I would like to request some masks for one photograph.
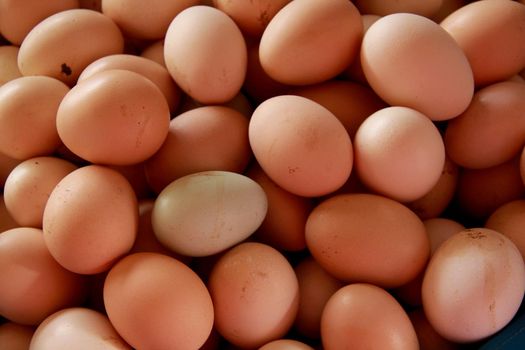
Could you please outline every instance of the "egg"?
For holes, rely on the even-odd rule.
[[[167,68],[170,73],[180,88],[194,99],[205,104],[214,104],[223,103],[232,99],[240,90],[246,73],[247,51],[245,42],[240,30],[232,19],[222,11],[208,6],[193,6],[182,11],[172,20],[165,35],[164,48],[164,56]]]
[[[12,158],[23,160],[38,156],[50,155],[60,146],[60,140],[56,126],[56,116],[59,105],[65,95],[69,92],[69,88],[62,82],[53,78],[41,76],[30,76],[17,78],[6,83],[0,87],[0,152]]]
[[[422,288],[422,293],[424,312],[433,328],[443,337],[454,342],[473,342],[486,338],[503,328],[515,315],[522,301],[525,290],[525,266],[520,252],[511,241],[499,232],[485,228],[471,228],[459,232],[448,239],[440,246],[432,257],[425,273]]]
[[[18,68],[17,60],[19,48],[18,46],[10,45],[4,45],[0,47],[0,86],[4,84],[9,81],[22,76]]]
[[[140,163],[153,155],[162,145],[168,133],[170,118],[169,106],[163,94],[153,82],[141,75],[131,71],[115,69],[100,72],[73,87],[63,99],[58,109],[56,119],[57,130],[61,140],[72,152],[86,160],[93,163],[116,165],[128,165]]]
[[[342,194],[328,198],[315,207],[308,217],[305,234],[307,246],[314,259],[330,274],[341,280],[349,282],[365,282],[388,288],[401,286],[416,277],[424,268],[429,255],[429,243],[423,223],[410,209],[398,202],[382,196],[370,194]]]
[[[206,340],[211,332],[214,321],[214,306],[204,283],[192,270],[180,261],[162,254],[154,253],[136,253],[127,256],[118,262],[109,272],[105,280],[103,294],[105,307],[110,321],[117,331],[133,348],[142,349],[177,349],[186,350],[198,349]]]
[[[144,48],[141,53],[141,57],[143,57],[151,60],[165,67],[166,67],[165,61],[164,58],[164,40],[162,39],[154,42]]]
[[[47,317],[37,328],[31,340],[30,350],[64,350],[74,348],[80,350],[96,349],[97,348],[111,350],[131,350],[130,346],[124,342],[120,336],[115,330],[106,316],[96,311],[86,308],[80,307],[63,309]]]
[[[441,176],[445,161],[445,147],[441,136],[436,126],[424,114],[407,107],[395,106],[382,109],[369,116],[359,127],[354,138],[355,167],[361,181],[374,192],[384,195],[402,202],[409,202],[420,198],[429,192],[436,184]]]
[[[358,10],[350,1],[342,0],[322,1],[308,0],[290,2],[279,11],[271,20],[264,31],[260,40],[259,54],[262,67],[269,76],[282,83],[293,85],[306,85],[320,82],[333,78],[344,70],[357,56],[363,29]]]
[[[381,349],[404,350],[419,349],[417,336],[408,316],[399,303],[385,290],[377,286],[363,283],[357,283],[343,286],[331,296],[323,310],[321,322],[321,332],[323,348],[327,350],[352,348],[353,349]]]
[[[69,85],[74,85],[82,70],[89,64],[99,58],[111,54],[123,53],[124,41],[118,26],[111,19],[96,11],[84,9],[73,9],[63,11],[50,16],[40,22],[30,31],[21,44],[18,56],[18,66],[23,75],[46,75],[60,80]]]
[[[465,110],[471,101],[474,90],[474,79],[468,60],[460,47],[448,33],[436,23],[423,16],[407,13],[397,13],[385,16],[373,23],[364,35],[360,53],[361,62],[367,81],[377,94],[386,102],[391,105],[410,107],[424,114],[433,120],[446,120],[454,118]]]
[[[89,165],[75,170],[64,177],[56,186],[51,193],[44,210],[43,219],[43,236],[47,247],[54,258],[68,270],[83,274],[95,274],[108,270],[119,258],[130,250],[134,242],[137,230],[138,218],[138,206],[136,197],[130,184],[122,175],[115,171],[99,165]]]
[[[523,233],[523,225],[525,218],[525,200],[520,198],[506,203],[502,205],[492,212],[485,222],[485,227],[499,232],[503,234],[507,237],[514,243],[521,253],[525,260],[525,236]]]
[[[420,349],[431,350],[458,350],[463,348],[462,344],[455,343],[448,340],[439,335],[433,328],[428,321],[422,309],[418,308],[411,311],[408,314],[416,332],[420,346]]]
[[[3,195],[0,195],[0,233],[7,230],[14,228],[19,227],[19,225],[14,219],[9,212],[6,207],[5,201]]]
[[[297,279],[291,265],[279,251],[265,244],[253,242],[245,242],[234,247],[221,256],[214,266],[210,274],[208,285],[215,310],[215,327],[222,336],[231,343],[242,348],[257,348],[271,341],[283,337],[291,327],[297,312],[299,299]]]
[[[0,325],[0,343],[5,350],[28,350],[34,331],[33,327],[20,325],[12,322],[5,322]]]
[[[0,188],[4,189],[4,185],[7,178],[10,173],[21,161],[13,158],[9,157],[3,153],[0,152]]]
[[[288,191],[299,196],[312,197],[324,195],[336,190],[344,184],[349,177],[353,164],[353,148],[350,138],[343,125],[331,112],[319,104],[311,100],[300,96],[290,95],[282,95],[268,99],[258,106],[251,117],[248,131],[250,144],[255,157],[266,174],[278,185]]]
[[[275,340],[268,343],[259,348],[259,350],[313,350],[313,348],[306,344],[295,340],[289,339],[278,339],[280,340]]]
[[[157,197],[152,213],[152,222],[155,235],[162,244],[177,253],[189,256],[207,256],[221,252],[244,240],[258,228],[266,215],[267,207],[267,199],[264,191],[256,182],[243,175],[231,172],[219,171],[207,171],[196,173],[179,178],[168,185]]]

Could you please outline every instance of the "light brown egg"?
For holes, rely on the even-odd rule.
[[[18,67],[17,59],[18,55],[19,47],[9,45],[5,45],[0,47],[0,86],[4,84],[9,81],[22,76],[22,75]]]
[[[299,284],[299,294],[300,296],[298,312],[294,322],[294,329],[302,335],[310,339],[320,338],[320,332],[321,316],[326,303],[332,295],[345,284],[328,273],[311,257],[307,257],[298,263],[294,268]]]
[[[266,344],[259,348],[259,350],[315,350],[310,346],[300,341],[289,339],[279,339],[270,342]]]
[[[119,173],[106,167],[95,165],[90,165],[75,170],[62,179],[51,193],[44,211],[43,226],[45,243],[53,257],[64,267],[75,272],[85,274],[94,274],[108,270],[115,261],[130,250],[134,242],[136,234],[138,221],[138,206],[136,197],[132,188],[128,181]]]
[[[516,199],[516,200],[508,202],[499,207],[491,213],[486,222],[484,227],[500,232],[510,239],[517,247],[521,253],[523,258],[525,259],[525,200],[521,199]]]
[[[18,59],[18,66],[23,75],[46,75],[62,81],[71,86],[75,84],[78,77],[83,69],[92,62],[101,57],[112,54],[123,53],[124,41],[121,33],[116,24],[107,17],[96,11],[84,9],[71,9],[54,14],[36,25],[29,33],[21,44]]]
[[[454,39],[465,53],[472,68],[476,85],[481,86],[497,82],[508,78],[522,70],[525,65],[525,43],[522,39],[525,22],[525,5],[515,1],[487,0],[489,1],[476,1],[466,5],[453,12],[442,21],[441,25]]]
[[[525,107],[525,84],[511,81],[503,81],[488,86],[477,91],[474,95],[471,103],[465,112],[448,123],[444,136],[444,140],[447,152],[452,161],[461,166],[474,169],[486,168],[498,165],[512,159],[522,151],[525,140],[525,121],[521,112]]]
[[[299,301],[298,282],[292,267],[283,255],[273,248],[261,243],[250,242],[240,244],[226,252],[215,264],[209,278],[208,286],[213,302],[215,310],[215,327],[224,338],[234,345],[245,348],[257,348],[271,341],[283,337],[291,327],[296,315]]]
[[[407,313],[412,323],[417,335],[420,349],[425,350],[459,350],[463,348],[460,344],[449,341],[438,334],[429,323],[423,311],[420,307]]]
[[[59,105],[69,89],[65,84],[53,78],[40,76],[31,76],[29,77],[21,77],[10,81],[0,87],[0,152],[12,158],[23,160],[37,156],[49,155],[55,151],[61,143],[56,128],[56,116]]]
[[[132,71],[142,75],[152,81],[162,92],[165,97],[171,112],[175,111],[179,105],[181,94],[178,88],[165,67],[150,60],[139,56],[128,54],[116,54],[103,57],[91,63],[83,70],[78,79],[78,83],[100,72],[112,69],[120,69]]]
[[[353,140],[355,161],[355,167],[361,181],[373,191],[394,199],[404,202],[414,201],[428,193],[436,184],[441,176],[445,160],[445,149],[442,138],[436,126],[425,115],[411,108],[395,106],[382,109],[369,116],[359,127]]]
[[[297,195],[311,197],[324,195],[336,190],[344,184],[348,178],[352,169],[353,161],[352,144],[350,138],[343,125],[328,109],[313,101],[303,97],[292,95],[284,95],[274,97],[265,101],[258,106],[251,117],[249,127],[249,139],[252,150],[258,162],[267,175],[278,185],[288,191]]]
[[[66,350],[74,348],[80,350],[91,350],[95,349],[114,350],[131,350],[131,348],[120,336],[115,330],[106,316],[96,311],[81,307],[63,309],[47,317],[37,328],[31,341],[30,350]]]
[[[320,203],[311,213],[306,224],[306,241],[311,254],[326,271],[341,280],[351,282],[368,282],[387,288],[401,286],[416,277],[423,270],[429,255],[429,242],[423,224],[416,214],[400,203],[382,196],[367,194],[342,194],[327,199]]]
[[[221,171],[204,171],[182,177],[172,182],[162,190],[156,199],[152,214],[153,229],[158,240],[165,246],[179,254],[190,256],[209,256],[223,251],[242,241],[252,234],[261,224],[266,214],[267,208],[267,200],[263,189],[254,181],[243,175],[231,172]]]
[[[129,165],[139,163],[151,157],[162,145],[168,132],[170,117],[169,106],[163,94],[153,82],[138,73],[124,70],[107,70],[99,73],[73,87],[60,104],[56,119],[58,134],[65,145],[73,152],[84,159],[94,163],[117,165]]]
[[[438,249],[432,257],[425,273],[422,289],[423,307],[428,320],[434,329],[443,337],[454,342],[473,342],[486,338],[503,328],[515,315],[521,303],[525,290],[525,266],[519,250],[508,238],[494,230],[483,228],[471,228],[457,233],[445,241]]]
[[[248,118],[232,108],[221,106],[204,106],[187,111],[179,115],[170,122],[167,137],[158,151],[146,161],[145,166],[148,181],[151,187],[158,193],[171,182],[179,178],[196,172],[212,170],[218,170],[242,173],[251,159],[251,152],[248,137]]]
[[[141,53],[141,57],[143,57],[151,60],[165,67],[167,67],[166,66],[164,58],[164,41],[163,39],[154,42],[146,47],[145,47]]]
[[[363,349],[419,350],[417,336],[408,316],[399,303],[386,291],[376,286],[362,283],[356,283],[343,287],[333,294],[327,303],[323,312],[321,322],[321,333],[324,350],[334,350],[350,348],[358,350]]]
[[[333,78],[344,70],[357,56],[363,29],[358,10],[350,1],[342,0],[325,1],[305,0],[290,2],[277,13],[268,24],[260,40],[259,54],[261,65],[269,76],[282,83],[293,85],[306,85],[320,82]]]
[[[25,326],[11,322],[7,322],[0,325],[0,345],[1,343],[4,350],[28,350],[34,332],[34,328],[29,326]]]
[[[7,208],[12,216],[20,226],[33,227],[41,228],[44,209],[50,194],[61,179],[77,168],[74,164],[59,158],[51,157],[35,157],[27,160],[17,165],[9,175],[6,181],[4,189],[4,198]]]
[[[164,44],[164,56],[167,68],[170,73],[180,88],[194,99],[205,104],[214,104],[223,103],[230,100],[239,92],[245,77],[247,61],[247,51],[245,42],[241,32],[233,20],[220,10],[207,6],[193,6],[181,12],[173,19],[166,33]]]
[[[206,340],[211,332],[214,321],[214,307],[209,293],[201,279],[188,267],[176,259],[157,253],[135,253],[127,256],[118,262],[109,272],[104,284],[104,302],[109,319],[119,334],[133,347],[139,349],[177,349],[186,350],[198,349]]]
[[[388,104],[413,108],[433,120],[446,120],[454,118],[468,107],[474,91],[474,81],[468,60],[459,46],[444,29],[430,19],[410,13],[396,13],[383,17],[372,24],[365,34],[362,43],[360,56],[363,69],[368,82],[377,94]]]
[[[20,45],[33,27],[46,18],[56,13],[66,10],[74,9],[79,7],[79,0],[58,0],[50,1],[28,0],[21,1],[13,0],[4,0],[0,2],[0,31],[5,38],[15,45]]]
[[[444,0],[408,0],[403,1],[391,0],[356,0],[355,3],[360,12],[364,14],[373,14],[383,16],[395,13],[412,13],[427,17],[431,17],[438,12]]]
[[[62,308],[77,305],[84,300],[84,280],[82,276],[73,273],[65,269],[56,262],[50,254],[44,242],[42,230],[34,228],[19,227],[0,233],[0,285],[0,315],[11,321],[25,325],[37,325],[49,315]]]

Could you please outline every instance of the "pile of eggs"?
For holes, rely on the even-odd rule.
[[[525,31],[525,1],[502,0],[388,0],[178,0],[174,1],[104,0],[0,0],[0,176],[0,348],[8,350],[113,349],[252,349],[275,350],[336,349],[471,349],[479,346],[503,329],[517,316],[525,291]]]

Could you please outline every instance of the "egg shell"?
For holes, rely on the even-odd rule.
[[[315,349],[306,344],[296,340],[288,339],[278,339],[280,340],[275,340],[268,343],[259,348],[259,350],[311,350]]]
[[[515,315],[522,301],[525,290],[525,266],[519,250],[508,238],[496,231],[485,228],[471,228],[457,233],[445,241],[438,249],[432,257],[425,273],[422,288],[423,307],[429,322],[440,335],[449,340],[456,342],[473,342],[486,338],[503,328]]]
[[[351,2],[344,0],[319,1],[313,0],[291,1],[279,11],[268,24],[260,40],[259,54],[261,65],[269,76],[282,83],[293,85],[306,85],[320,82],[333,78],[344,70],[358,54],[359,45],[363,30],[359,12]]]
[[[243,175],[231,172],[219,171],[206,171],[185,176],[170,183],[157,197],[152,214],[152,224],[156,236],[162,244],[179,254],[190,256],[204,256],[216,254],[229,248],[250,236],[260,225],[266,215],[267,207],[267,199],[264,191],[256,182]]]
[[[148,182],[158,194],[171,182],[183,176],[202,171],[218,170],[242,173],[245,169],[252,156],[248,138],[248,118],[232,108],[221,106],[204,106],[190,110],[179,115],[170,121],[168,133],[164,142],[158,151],[146,161],[145,166]]]
[[[163,38],[172,19],[183,10],[189,7],[200,4],[200,0],[180,0],[174,1],[154,0],[147,3],[140,0],[103,0],[101,6],[102,13],[107,16],[115,22],[127,37],[152,40]]]
[[[194,6],[184,10],[177,15],[170,24],[165,36],[164,49],[164,56],[167,68],[178,85],[186,93],[199,102],[206,104],[217,104],[231,100],[240,90],[246,73],[247,55],[246,44],[241,32],[233,20],[220,10],[207,6]]]
[[[473,72],[476,85],[481,86],[497,82],[508,78],[522,70],[525,65],[525,43],[522,39],[525,22],[525,5],[514,1],[489,0],[480,2],[476,1],[461,7],[445,18],[440,24],[454,39],[462,49],[468,59]]]
[[[111,350],[131,350],[130,346],[124,342],[120,336],[115,330],[106,316],[96,311],[81,307],[63,309],[47,317],[37,328],[31,341],[30,349],[35,350],[64,350],[74,348],[80,350],[104,349]]]
[[[469,107],[460,115],[449,122],[446,128],[444,139],[447,152],[452,161],[463,167],[474,169],[488,168],[505,162],[513,158],[521,152],[525,139],[525,122],[522,112],[525,107],[525,84],[517,82],[503,81],[488,86],[477,91],[474,95]]]
[[[428,193],[440,179],[445,161],[445,149],[443,141],[438,129],[425,115],[413,109],[399,106],[383,108],[369,116],[359,127],[354,138],[354,144],[355,167],[361,181],[369,188],[375,192],[403,202],[408,202],[416,200]]]
[[[0,86],[4,84],[9,81],[22,76],[21,72],[19,70],[17,60],[19,48],[18,46],[10,45],[4,45],[0,47]]]
[[[395,13],[412,13],[427,17],[432,17],[440,8],[444,0],[408,0],[403,1],[389,0],[356,0],[355,3],[360,12],[364,14],[373,14],[381,16],[384,16]]]
[[[444,338],[437,333],[432,327],[426,318],[426,317],[422,308],[418,308],[408,312],[409,317],[413,325],[417,335],[419,344],[420,344],[420,349],[431,350],[459,350],[465,348],[460,344],[454,343]]]
[[[83,274],[94,274],[108,270],[115,261],[130,250],[134,242],[136,234],[138,221],[138,208],[137,199],[129,182],[119,173],[111,169],[97,165],[89,165],[78,169],[70,173],[61,180],[51,193],[44,211],[43,222],[43,236],[47,247],[54,258],[63,266],[72,271]]]
[[[363,349],[385,349],[400,350],[419,349],[417,336],[408,316],[399,303],[388,292],[381,288],[373,285],[362,283],[355,283],[343,287],[333,294],[328,301],[323,311],[321,322],[321,332],[323,348],[327,350],[351,348],[356,350]]]
[[[266,100],[257,107],[250,120],[249,129],[249,141],[255,157],[266,174],[278,185],[288,191],[299,196],[312,197],[324,195],[336,190],[344,184],[351,173],[353,162],[352,144],[350,138],[343,125],[331,112],[319,104],[311,100],[300,96],[290,95],[281,95]]]
[[[168,133],[170,118],[169,106],[163,94],[155,84],[140,74],[125,70],[107,70],[99,73],[73,87],[61,102],[56,116],[57,130],[62,141],[71,151],[84,159],[93,163],[116,165],[128,165],[140,163],[153,155],[162,145]]]
[[[85,279],[81,276],[73,273],[65,269],[56,262],[50,254],[44,242],[42,230],[35,228],[20,227],[5,231],[0,234],[0,285],[0,315],[11,321],[24,325],[37,325],[51,314],[63,308],[80,304],[83,300],[85,295]]]
[[[0,87],[0,151],[9,157],[24,160],[32,157],[50,155],[59,147],[60,141],[56,126],[56,114],[63,97],[69,92],[69,88],[59,80],[53,78],[41,76],[30,76],[17,78],[6,83]]]
[[[222,336],[231,343],[242,348],[257,348],[271,341],[283,337],[291,327],[297,312],[299,299],[297,278],[291,265],[279,251],[265,244],[254,242],[246,242],[238,245],[226,252],[215,264],[209,278],[208,286],[215,308],[215,327]]]
[[[179,104],[181,97],[181,93],[165,67],[149,59],[134,55],[128,54],[116,54],[102,57],[88,65],[82,72],[78,79],[78,83],[100,72],[112,69],[120,69],[129,70],[142,75],[150,80],[161,90],[167,101],[171,111],[175,111]]]
[[[19,227],[19,225],[11,215],[7,209],[3,195],[0,195],[0,233],[7,230],[14,228]]]
[[[5,350],[28,350],[34,331],[33,327],[28,326],[24,326],[16,323],[11,322],[7,322],[0,325],[0,342]]]
[[[369,84],[384,101],[391,105],[410,107],[424,114],[433,120],[445,120],[453,118],[463,112],[469,104],[474,92],[474,81],[468,60],[462,50],[450,35],[436,23],[425,17],[408,13],[396,13],[385,16],[373,23],[364,35],[360,53],[362,67]]]
[[[74,164],[59,158],[53,157],[36,157],[24,161],[15,167],[6,180],[4,191],[4,199],[8,210],[13,217],[20,226],[33,227],[42,228],[43,214],[49,195],[62,178],[77,168]]]
[[[500,232],[510,239],[518,248],[525,260],[525,235],[523,229],[525,222],[525,200],[520,198],[506,203],[502,205],[492,212],[485,223],[485,227]]]
[[[166,67],[165,61],[164,58],[164,40],[162,39],[152,43],[144,48],[141,53],[141,57],[143,57],[151,60],[160,64],[165,67]]]
[[[50,16],[37,24],[29,33],[21,44],[18,59],[18,66],[23,75],[46,75],[62,81],[70,86],[75,84],[78,77],[83,69],[92,62],[101,57],[112,54],[123,53],[124,41],[118,26],[107,17],[96,11],[84,9],[73,9],[63,11]]]
[[[214,321],[214,308],[209,293],[201,279],[188,267],[180,261],[162,254],[154,253],[136,253],[127,256],[119,261],[109,272],[104,283],[104,302],[109,319],[117,331],[133,348],[146,349],[198,349],[206,340],[211,332]]]
[[[324,200],[311,213],[306,224],[306,240],[309,250],[318,263],[330,274],[341,280],[349,282],[366,282],[387,288],[400,286],[416,277],[424,267],[429,255],[429,243],[423,223],[410,209],[398,202],[382,196],[370,194],[340,194]]]

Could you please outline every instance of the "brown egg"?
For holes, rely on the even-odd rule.
[[[71,9],[54,14],[36,25],[29,33],[21,44],[18,59],[18,66],[23,75],[46,75],[60,80],[69,85],[74,85],[82,70],[92,62],[101,57],[112,54],[122,53],[124,44],[122,35],[116,24],[112,20],[100,13],[92,10],[82,9]]]
[[[278,339],[280,340],[275,340],[268,343],[259,348],[259,350],[313,350],[315,349],[306,344],[295,340],[289,339]]]
[[[517,247],[521,253],[523,258],[525,259],[525,200],[521,199],[516,199],[516,200],[508,202],[497,208],[488,218],[485,224],[485,227],[500,232],[510,239]]]
[[[161,146],[165,139],[168,132],[170,117],[169,107],[163,94],[153,82],[138,73],[124,70],[108,70],[99,73],[73,87],[63,100],[59,107],[56,118],[58,134],[65,145],[73,152],[84,159],[94,163],[117,165],[127,165],[139,163],[152,156]]]
[[[328,350],[349,348],[358,350],[364,349],[419,350],[416,334],[408,316],[399,303],[386,291],[376,286],[362,283],[355,283],[341,288],[329,299],[323,311],[321,322],[321,333],[324,350]]]
[[[63,178],[51,193],[44,211],[43,226],[45,243],[53,257],[63,266],[69,270],[84,274],[93,274],[108,270],[115,261],[130,250],[135,240],[138,220],[138,206],[136,197],[130,184],[122,175],[115,171],[105,167],[96,165],[91,165],[77,169]]]
[[[104,0],[102,3],[102,13],[112,19],[121,29],[125,35],[133,38],[148,39],[158,39],[163,38],[172,19],[183,10],[191,6],[197,5],[201,2],[198,0],[182,0],[172,1],[156,0],[145,3],[140,0]]]
[[[247,55],[246,45],[241,32],[233,20],[220,10],[207,6],[193,6],[179,13],[170,24],[165,36],[164,55],[167,69],[183,91],[199,102],[206,104],[214,104],[221,103],[231,100],[240,90],[246,73]]]
[[[41,228],[44,209],[50,194],[61,179],[77,168],[74,164],[59,158],[51,157],[35,157],[27,160],[17,165],[9,175],[6,181],[4,189],[4,199],[8,210],[13,217],[20,226],[33,227]]]
[[[312,339],[320,338],[320,332],[321,316],[326,303],[331,296],[345,284],[329,274],[311,257],[307,257],[298,263],[294,268],[299,284],[299,295],[300,295],[298,312],[294,322],[294,329],[302,335]]]
[[[7,230],[14,228],[19,227],[19,225],[11,215],[8,210],[5,203],[4,196],[0,194],[0,233]]]
[[[267,199],[264,191],[256,182],[243,175],[231,172],[221,171],[207,171],[184,176],[170,183],[157,197],[152,214],[152,222],[154,231],[157,238],[162,244],[175,252],[182,255],[199,257],[212,255],[223,251],[242,241],[252,234],[260,225],[266,215],[267,207]]]
[[[431,17],[438,12],[444,0],[408,0],[403,1],[391,0],[356,0],[355,3],[360,12],[364,14],[373,14],[383,16],[395,13],[412,13],[427,17]]]
[[[231,108],[239,112],[249,119],[253,111],[252,102],[241,92],[236,95],[231,100],[219,105]],[[193,99],[189,95],[184,95],[180,106],[177,111],[179,115],[180,114],[196,108],[208,106]]]
[[[474,76],[475,84],[479,86],[497,82],[508,78],[522,70],[525,64],[525,41],[522,40],[525,21],[525,5],[512,1],[490,0],[486,1],[476,1],[460,8],[441,21],[441,25],[454,39],[465,53],[470,63]]]
[[[5,153],[0,152],[0,188],[4,189],[3,188],[6,180],[11,171],[21,162],[20,160],[11,158],[4,154]]]
[[[0,344],[2,344],[2,349],[7,350],[28,350],[30,345],[31,339],[33,335],[34,331],[33,327],[25,326],[21,325],[11,322],[7,322],[0,325]]]
[[[494,230],[483,228],[472,228],[457,233],[443,243],[432,257],[425,273],[422,289],[423,307],[428,320],[434,329],[443,337],[454,342],[472,342],[486,338],[503,328],[515,315],[522,301],[525,290],[525,266],[520,252],[508,238]]]
[[[251,152],[248,139],[248,118],[232,108],[221,106],[205,106],[190,110],[179,115],[170,122],[167,136],[162,146],[145,164],[146,173],[150,186],[158,193],[172,181],[183,176],[202,171],[218,170],[242,173],[251,159]]]
[[[436,184],[441,176],[445,160],[445,149],[442,138],[436,126],[424,115],[417,111],[410,108],[397,106],[381,109],[370,116],[359,126],[354,139],[354,144],[355,167],[361,181],[372,190],[388,197],[404,202],[414,201],[428,193]]]
[[[513,158],[521,152],[525,139],[525,121],[521,112],[525,107],[525,84],[516,82],[505,81],[493,84],[479,90],[475,93],[471,103],[465,112],[448,123],[444,136],[444,140],[448,156],[457,164],[467,168],[478,169],[496,166]]]
[[[386,288],[401,286],[416,277],[424,267],[429,255],[429,243],[423,224],[416,214],[400,203],[382,196],[367,194],[342,194],[330,198],[320,203],[311,213],[306,224],[306,241],[311,254],[326,271],[341,280],[373,283]]]
[[[104,302],[109,319],[119,334],[133,347],[139,349],[198,349],[206,340],[211,332],[214,319],[214,307],[209,293],[201,279],[188,267],[176,259],[158,253],[135,253],[127,256],[118,262],[108,273],[104,286]]]
[[[0,46],[0,86],[4,84],[9,81],[22,76],[21,72],[19,70],[17,62],[19,47],[8,45]]]
[[[56,13],[66,10],[74,9],[79,7],[79,0],[58,0],[50,1],[28,0],[21,1],[13,0],[4,0],[0,2],[0,31],[5,38],[15,45],[20,45],[33,27],[46,18]]]
[[[49,253],[44,241],[41,229],[20,227],[0,233],[0,285],[0,315],[14,322],[26,325],[37,325],[52,313],[65,307],[77,305],[84,300],[84,278],[65,269],[57,263]]]
[[[17,78],[6,83],[0,87],[0,151],[9,157],[24,160],[35,156],[50,155],[61,144],[56,127],[56,116],[59,105],[69,89],[65,84],[53,78],[40,76],[30,76]]]
[[[178,107],[181,96],[180,92],[178,88],[165,67],[150,60],[142,57],[128,54],[116,54],[103,57],[91,63],[83,70],[78,79],[78,83],[93,76],[94,74],[112,69],[120,69],[132,71],[142,75],[152,81],[162,92],[165,97],[171,112],[175,111]]]
[[[270,21],[281,8],[292,0],[259,0],[255,1],[235,0],[213,0],[212,2],[215,7],[229,15],[243,32],[248,35],[259,38]]]
[[[363,29],[358,10],[350,1],[342,0],[324,1],[307,0],[296,2],[292,1],[281,9],[268,24],[260,40],[259,54],[261,65],[269,76],[282,83],[293,85],[306,85],[320,82],[333,78],[344,70],[357,56]],[[312,28],[316,28],[313,36]]]
[[[290,251],[298,251],[304,249],[306,245],[304,228],[308,216],[313,207],[312,201],[308,198],[298,196],[284,190],[272,181],[257,164],[251,166],[246,175],[258,183],[262,188],[266,195],[268,203],[268,207],[266,215],[261,225],[255,233],[255,238],[259,241],[270,245],[279,250]]]
[[[465,110],[469,104],[474,91],[474,82],[468,60],[459,46],[444,29],[430,19],[410,13],[397,13],[385,16],[373,23],[364,35],[360,55],[362,67],[368,82],[377,94],[388,104],[409,107],[419,111],[433,120],[445,120],[453,118]]]
[[[74,348],[80,350],[104,349],[111,350],[131,350],[131,348],[120,336],[115,330],[106,316],[96,311],[86,308],[80,307],[63,309],[47,317],[37,328],[31,341],[31,350],[66,350]]]
[[[369,116],[380,109],[388,106],[369,88],[354,82],[337,80],[332,80],[327,82],[294,89],[289,91],[290,94],[302,96],[310,99],[322,105],[335,115],[342,123],[350,136],[352,140],[360,124]]]
[[[255,157],[265,172],[277,185],[294,194],[309,197],[325,195],[336,190],[344,184],[350,175],[353,163],[352,145],[350,138],[343,125],[328,109],[313,101],[303,97],[291,95],[282,95],[266,100],[256,108],[250,120],[249,129],[249,141]]]
[[[424,311],[420,308],[408,312],[408,315],[412,323],[417,335],[419,344],[421,350],[459,350],[463,347],[459,344],[451,342],[438,334],[432,327],[425,316]]]
[[[163,39],[154,42],[143,49],[140,56],[151,60],[165,67],[167,67],[166,66],[164,58],[164,41]]]
[[[234,345],[245,348],[256,348],[284,336],[291,327],[297,313],[299,300],[298,283],[292,267],[283,255],[273,248],[261,243],[250,242],[240,244],[226,252],[216,263],[211,273],[208,285],[215,309],[215,327],[224,338]]]

